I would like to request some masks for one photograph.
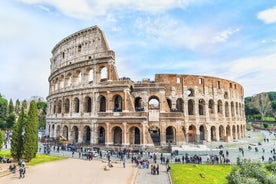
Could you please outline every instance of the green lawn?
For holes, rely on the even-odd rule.
[[[41,154],[37,154],[35,159],[34,157],[29,163],[28,161],[27,165],[35,165],[46,162],[61,160],[66,159],[66,157],[54,156]],[[0,156],[5,156],[7,158],[11,157],[10,156],[10,151],[8,150],[4,150],[6,151],[0,151]]]
[[[173,184],[182,184],[186,183],[191,184],[227,184],[227,180],[226,177],[231,171],[232,165],[209,165],[203,164],[199,165],[191,164],[171,164],[171,175]]]

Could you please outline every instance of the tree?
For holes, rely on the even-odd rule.
[[[6,99],[2,97],[0,97],[0,128],[2,129],[6,129],[6,121],[8,113],[8,103]]]
[[[4,133],[5,132],[0,130],[0,151],[2,149],[4,142],[5,137]]]
[[[21,105],[19,99],[17,99],[15,105],[15,114],[18,115],[20,111],[20,107]]]
[[[26,123],[26,116],[23,108],[21,108],[20,114],[12,133],[11,148],[11,156],[18,161],[22,158],[23,150],[23,133],[24,127]]]
[[[28,102],[25,100],[23,100],[22,105],[23,109],[27,110],[28,106]]]
[[[8,113],[10,114],[14,113],[14,105],[12,99],[10,99],[8,109]]]
[[[37,108],[39,112],[39,128],[41,127],[45,127],[46,123],[47,106],[47,103],[39,100],[37,103]]]
[[[6,121],[6,128],[8,129],[12,129],[14,126],[16,119],[16,117],[14,113],[13,113],[9,114],[9,115]]]
[[[38,112],[36,104],[37,103],[33,100],[32,99],[28,112],[27,121],[25,127],[25,131],[23,149],[23,157],[27,160],[25,161],[29,161],[33,158],[37,156],[36,155],[38,148]]]
[[[254,96],[253,97],[250,104],[251,107],[256,108],[261,115],[261,119],[264,120],[264,116],[271,110],[271,102],[267,93],[262,93],[258,94]]]

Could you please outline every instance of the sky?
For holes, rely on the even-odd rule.
[[[58,42],[71,34],[85,28],[97,25],[105,33],[110,49],[116,52],[116,64],[119,77],[130,77],[134,82],[147,78],[154,80],[154,74],[185,74],[211,76],[232,80],[241,84],[244,88],[245,96],[251,96],[261,92],[276,91],[276,0],[234,0],[228,1],[216,0],[74,0],[9,0],[0,2],[0,21],[1,25],[0,34],[0,94],[8,99],[28,99],[32,96],[39,96],[46,99],[49,89],[48,78],[50,74],[50,65],[51,51]]]

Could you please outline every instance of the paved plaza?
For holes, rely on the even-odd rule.
[[[115,156],[112,157],[112,164],[115,166],[108,171],[103,170],[107,164],[106,160],[100,160],[99,158],[95,158],[91,161],[80,159],[76,153],[72,159],[72,152],[67,151],[53,152],[51,154],[56,155],[60,155],[69,157],[69,159],[41,164],[34,166],[28,166],[26,176],[24,179],[19,179],[19,173],[13,174],[0,178],[0,183],[11,184],[15,184],[19,183],[26,184],[34,183],[45,184],[57,184],[64,183],[69,184],[73,183],[90,184],[150,184],[169,184],[170,180],[167,172],[166,171],[166,166],[161,164],[159,157],[158,157],[157,162],[160,167],[160,175],[152,175],[150,169],[146,169],[136,168],[134,162],[133,164],[129,158],[126,163],[126,168],[124,168],[122,162]],[[187,145],[183,148],[178,148],[179,155],[172,158],[170,153],[163,153],[165,157],[170,159],[170,162],[174,162],[175,158],[181,158],[184,154],[192,155],[196,154],[202,156],[203,163],[207,162],[208,155],[218,154],[222,150],[225,154],[226,150],[230,153],[228,157],[235,164],[237,157],[250,159],[258,161],[263,155],[265,163],[269,161],[267,160],[275,155],[272,151],[273,148],[276,148],[275,144],[276,142],[275,135],[265,131],[257,131],[255,132],[249,131],[246,138],[237,142],[222,142],[204,143],[204,145]],[[153,161],[146,152],[143,156],[144,159],[149,159],[151,165]],[[240,152],[238,148],[244,148],[244,155]],[[218,149],[218,145],[223,145],[224,149]],[[256,146],[258,148],[258,152],[254,151]],[[252,150],[248,149],[249,144],[252,148]],[[257,144],[261,142],[261,146]],[[157,153],[158,156],[161,154]]]

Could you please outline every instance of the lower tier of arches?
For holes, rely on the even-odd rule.
[[[60,121],[56,122],[48,122],[46,128],[46,136],[53,138],[57,138],[61,136],[67,139],[71,143],[93,145],[110,145],[127,146],[131,145],[142,146],[154,146],[177,145],[179,146],[188,143],[201,143],[204,141],[210,142],[215,141],[230,141],[244,138],[246,130],[245,126],[245,122],[233,123],[234,124],[228,123],[223,124],[221,123],[197,123],[199,124],[192,123],[170,122],[159,122],[149,123],[145,121],[137,123],[130,122],[132,123],[123,122],[119,123],[103,122],[87,122],[79,123],[71,121]]]

